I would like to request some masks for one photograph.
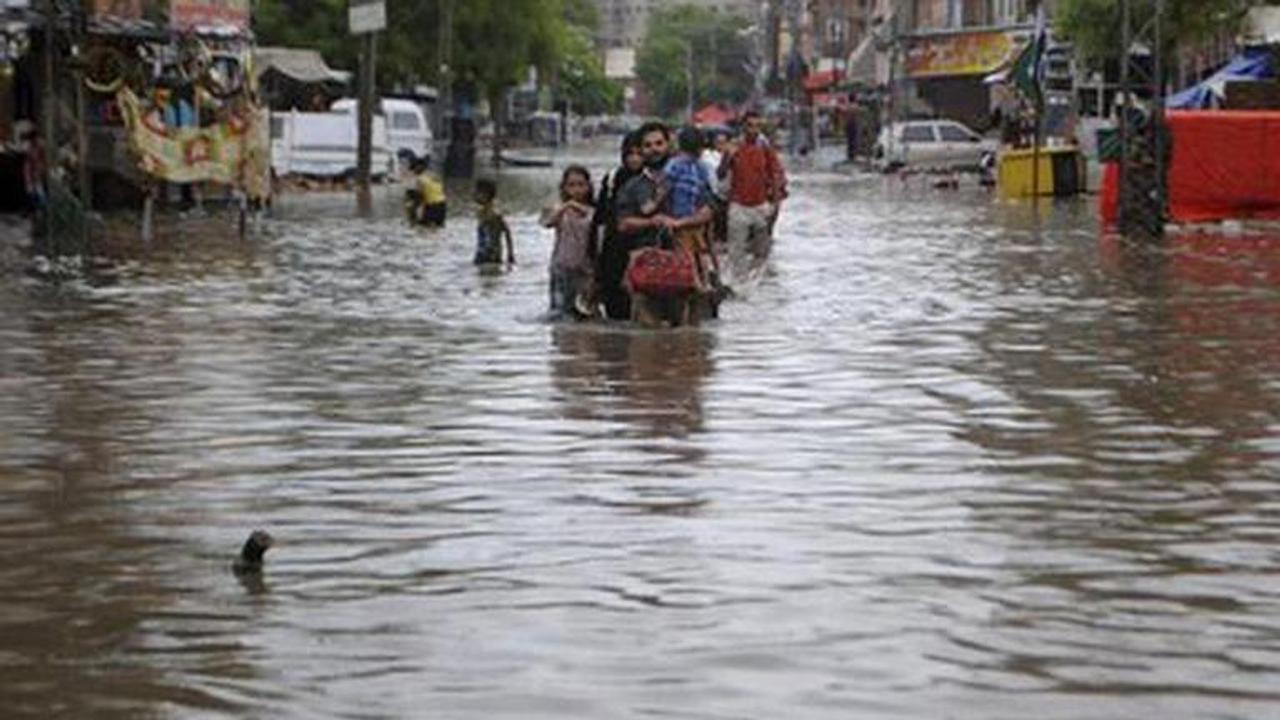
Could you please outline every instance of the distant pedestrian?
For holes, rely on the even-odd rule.
[[[845,115],[846,158],[849,163],[855,162],[859,154],[860,144],[858,106],[852,106],[847,111]]]
[[[786,195],[786,176],[775,150],[761,138],[762,119],[758,113],[750,111],[743,116],[743,134],[739,146],[725,156],[718,171],[720,177],[729,179],[728,242],[730,272],[735,281],[756,274],[763,266],[772,249],[772,230]]]
[[[47,171],[47,158],[44,144],[39,131],[33,128],[26,132],[24,139],[26,144],[25,153],[23,157],[23,172],[24,186],[30,209],[37,217],[41,217],[47,205],[47,190],[45,182]]]
[[[541,225],[555,230],[555,241],[549,267],[550,309],[553,316],[559,318],[594,315],[592,308],[595,302],[591,288],[595,253],[593,233],[595,208],[592,203],[593,190],[589,171],[581,165],[571,165],[565,169],[560,185],[560,202],[543,210],[541,217]]]
[[[474,265],[489,265],[502,264],[503,260],[502,246],[505,239],[507,263],[512,264],[516,262],[510,228],[503,217],[496,208],[497,187],[493,180],[486,179],[476,181],[475,188],[477,231],[477,245],[474,258]]]

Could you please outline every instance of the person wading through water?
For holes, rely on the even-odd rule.
[[[617,200],[623,185],[641,173],[644,167],[644,160],[639,132],[631,132],[623,138],[620,151],[621,165],[602,181],[596,205],[595,223],[600,236],[600,247],[596,257],[596,284],[607,318],[615,320],[628,320],[631,316],[630,296],[622,284],[632,249],[617,227]]]
[[[713,216],[711,177],[700,161],[702,141],[699,131],[693,127],[684,127],[677,134],[678,153],[665,165],[664,180],[667,190],[665,212],[672,220],[669,226],[677,248],[689,254],[695,263],[697,285],[681,324],[695,322],[704,314],[710,317],[715,315],[716,300],[712,293],[719,282],[709,238]],[[703,303],[710,303],[703,311]]]
[[[669,152],[669,132],[664,124],[651,121],[640,128],[640,134],[645,166],[642,172],[624,185],[617,198],[617,230],[632,250],[631,264],[628,268],[628,284],[631,280],[630,272],[642,250],[649,248],[659,248],[675,228],[676,221],[665,212],[668,189],[664,174]],[[636,287],[631,287],[632,320],[648,326],[679,324],[683,318],[687,297],[676,293],[660,297],[651,295]]]
[[[772,229],[786,195],[786,177],[776,153],[761,137],[762,119],[756,111],[749,111],[743,115],[743,136],[737,148],[726,153],[717,172],[719,178],[729,178],[728,241],[729,269],[733,283],[757,276],[768,258],[772,245]]]

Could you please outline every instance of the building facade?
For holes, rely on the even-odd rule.
[[[657,9],[679,5],[691,5],[700,6],[718,12],[731,13],[753,18],[759,14],[761,6],[769,0],[595,0],[600,22],[597,38],[597,47],[602,50],[637,47],[642,40],[647,28],[649,16]]]
[[[983,80],[1010,63],[1033,29],[1035,9],[1034,0],[901,0],[890,14],[892,42],[886,44],[886,52],[896,55],[891,61],[897,116],[928,115],[953,118],[981,130],[992,124],[993,86]],[[1051,16],[1055,2],[1044,0],[1046,15]]]

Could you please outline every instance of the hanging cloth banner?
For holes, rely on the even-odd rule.
[[[199,27],[220,27],[233,28],[241,32],[248,31],[250,17],[249,0],[170,0],[170,26],[178,30],[187,30]]]
[[[244,120],[234,119],[207,127],[165,127],[161,113],[154,110],[144,111],[141,100],[127,86],[116,94],[129,143],[143,173],[162,180],[179,183],[212,182],[245,188],[251,197],[265,197],[269,162],[269,125],[265,111],[255,107]]]

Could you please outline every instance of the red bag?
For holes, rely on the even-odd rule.
[[[646,295],[664,297],[692,293],[697,289],[696,272],[693,257],[682,249],[667,250],[649,246],[635,253],[626,273],[626,282],[632,291]]]

